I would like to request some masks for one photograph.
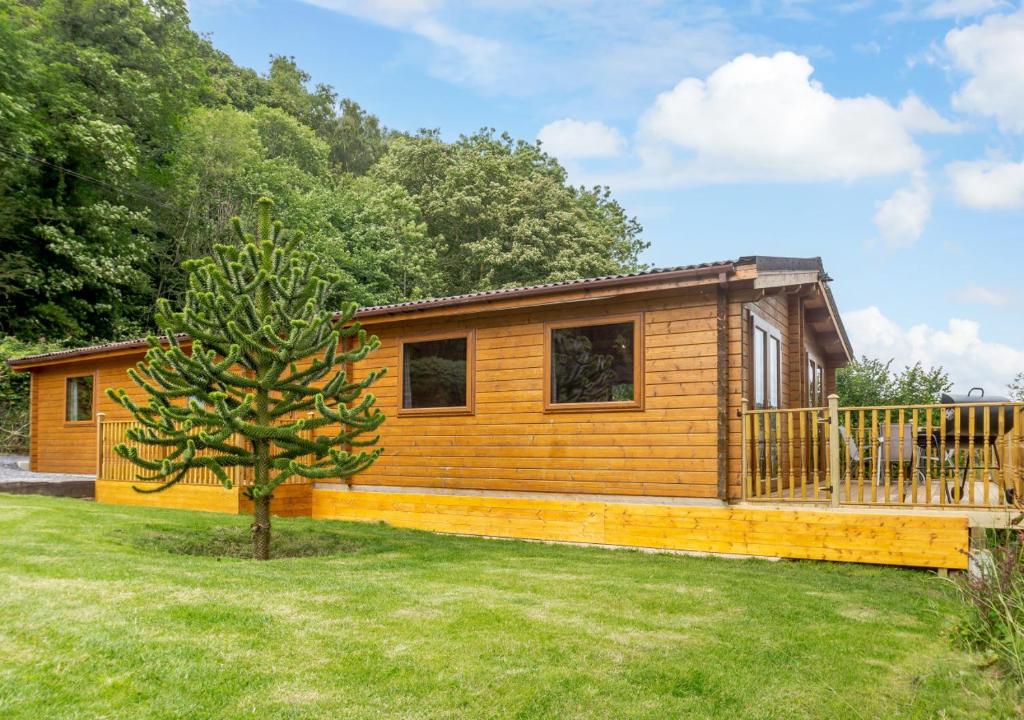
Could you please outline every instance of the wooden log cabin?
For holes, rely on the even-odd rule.
[[[443,532],[728,554],[857,561],[946,568],[966,566],[967,521],[964,515],[844,507],[744,502],[746,409],[824,407],[835,386],[835,370],[853,359],[852,351],[820,259],[751,256],[735,260],[365,308],[356,317],[382,344],[354,374],[385,365],[390,371],[374,390],[387,417],[380,438],[385,453],[370,469],[348,481],[289,484],[278,489],[272,507],[276,514],[373,521]],[[245,513],[244,477],[230,490],[200,475],[159,494],[139,494],[133,470],[112,452],[131,419],[102,392],[110,386],[135,390],[125,371],[143,358],[145,342],[127,341],[12,360],[11,368],[31,372],[31,469],[42,472],[97,473],[96,497],[105,502]]]

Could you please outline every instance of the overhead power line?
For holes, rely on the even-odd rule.
[[[36,156],[6,147],[0,145],[0,151],[10,156],[28,160],[59,171],[88,183],[103,187],[112,191],[135,198],[142,201],[159,206],[165,209],[175,211],[174,207],[150,197],[117,186],[113,184],[71,169]],[[159,191],[155,188],[150,188],[154,193]]]

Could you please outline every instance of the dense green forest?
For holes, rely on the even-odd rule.
[[[388,130],[370,113],[329,86],[315,83],[288,57],[273,55],[266,75],[239,66],[190,29],[185,0],[0,0],[0,333],[25,342],[77,344],[148,333],[156,297],[177,298],[182,291],[181,261],[208,254],[213,243],[230,240],[229,218],[247,212],[260,195],[272,196],[285,225],[305,231],[310,247],[344,274],[347,298],[372,304],[638,269],[640,227],[604,189],[570,187],[564,169],[538,146],[488,129],[446,143],[434,129],[409,134]]]

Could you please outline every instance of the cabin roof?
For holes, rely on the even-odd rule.
[[[766,287],[808,279],[808,274],[812,274],[823,289],[830,313],[834,319],[846,356],[852,359],[852,351],[847,334],[837,310],[828,284],[830,279],[825,272],[820,258],[792,258],[768,256],[743,256],[738,259],[643,270],[637,272],[483,291],[445,297],[416,300],[392,304],[363,307],[357,311],[356,318],[363,319],[402,316],[449,308],[452,313],[470,312],[503,301],[551,295],[551,302],[559,302],[558,296],[570,292],[620,288],[642,292],[651,284],[675,281],[682,287],[699,280],[717,277],[721,283],[734,278],[739,270],[745,270],[750,278],[763,278]],[[145,337],[26,356],[8,361],[10,368],[20,370],[93,355],[115,355],[149,347]],[[178,339],[187,340],[187,336],[179,334]]]

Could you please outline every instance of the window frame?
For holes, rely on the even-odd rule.
[[[543,408],[545,413],[580,412],[606,412],[643,410],[645,397],[644,378],[644,312],[604,316],[593,316],[544,322],[543,364]],[[634,399],[629,401],[614,401],[559,403],[552,401],[552,375],[553,371],[552,336],[554,330],[570,328],[620,324],[627,322],[633,322],[633,371]]]
[[[475,330],[468,330],[404,336],[398,340],[398,351],[397,368],[398,372],[397,393],[397,416],[451,416],[475,414]],[[466,343],[466,404],[461,406],[410,408],[404,408],[405,358],[405,345],[433,341],[465,339]]]
[[[750,372],[749,385],[750,409],[781,409],[786,406],[784,397],[782,379],[784,375],[783,366],[783,359],[785,355],[785,347],[780,329],[751,309],[749,327],[749,360]],[[760,370],[763,374],[765,382],[765,403],[763,408],[759,408],[757,404],[757,370],[755,366],[755,334],[758,330],[765,332],[765,345],[764,366]],[[778,392],[778,407],[769,407],[770,385],[768,372],[771,343],[772,338],[778,342],[777,374],[776,381]]]
[[[95,424],[98,410],[98,371],[95,370],[91,372],[79,372],[71,374],[65,374],[63,377],[63,421],[65,426],[72,427],[78,427],[91,425]],[[86,420],[68,420],[68,382],[73,379],[81,378],[92,377],[92,402],[90,418]]]
[[[804,367],[804,371],[806,376],[807,390],[805,397],[809,404],[808,407],[823,407],[828,404],[825,397],[824,384],[824,365],[817,353],[808,348],[806,350],[806,362]],[[820,373],[821,381],[820,387],[817,381]],[[812,365],[815,372],[812,373]]]

